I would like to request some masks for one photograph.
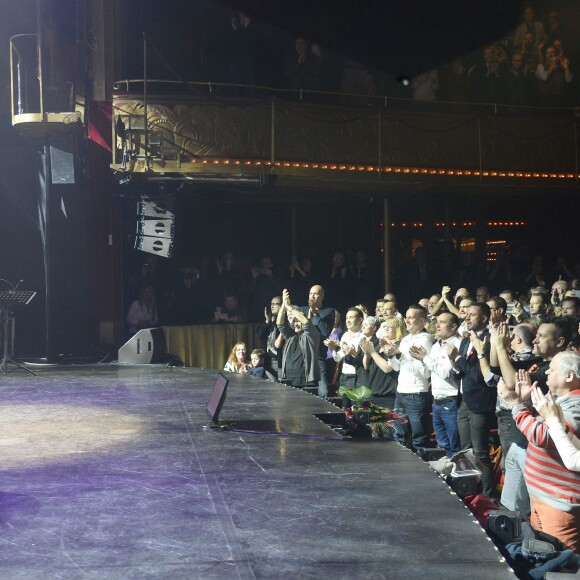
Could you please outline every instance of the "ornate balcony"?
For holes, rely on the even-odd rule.
[[[418,182],[468,184],[510,184],[519,187],[538,182],[570,186],[578,181],[577,120],[572,110],[544,111],[517,107],[450,105],[443,103],[425,104],[383,98],[275,91],[249,96],[225,93],[224,87],[206,84],[149,81],[145,99],[142,80],[117,82],[113,103],[113,127],[115,148],[111,167],[117,171],[184,180],[272,182],[274,178],[277,185],[289,185],[299,178],[301,186],[328,189],[355,188],[359,191],[383,191],[388,183],[410,184]]]

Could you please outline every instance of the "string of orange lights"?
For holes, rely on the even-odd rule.
[[[357,172],[436,175],[490,177],[561,179],[580,179],[580,174],[572,173],[558,173],[486,170],[482,171],[477,170],[430,168],[379,166],[343,164],[336,164],[305,162],[293,162],[258,160],[226,159],[191,159],[190,163],[208,165],[282,167],[286,168],[309,169],[329,171],[342,171]]]
[[[489,227],[524,227],[528,225],[528,222],[524,221],[489,221],[485,223]],[[420,228],[424,227],[424,222],[399,222],[401,223],[391,222],[389,227]],[[477,223],[473,221],[463,222],[454,222],[449,223],[451,227],[457,227],[458,225],[462,227],[476,227]],[[446,227],[446,222],[435,222],[434,227]]]

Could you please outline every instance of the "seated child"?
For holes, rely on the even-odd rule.
[[[262,349],[254,349],[251,354],[251,366],[248,371],[248,374],[260,378],[266,378],[265,359],[265,351]]]
[[[251,354],[251,366],[248,371],[248,374],[254,376],[272,381],[276,381],[277,379],[275,372],[270,367],[267,362],[266,352],[262,349],[254,349]]]

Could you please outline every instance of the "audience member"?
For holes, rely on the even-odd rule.
[[[580,472],[580,439],[569,430],[562,409],[555,400],[551,392],[546,395],[537,387],[533,387],[531,400],[534,407],[539,415],[543,417],[549,430],[549,434],[566,468],[572,471]]]
[[[283,354],[282,367],[279,377],[283,382],[295,387],[314,386],[318,385],[320,380],[320,369],[318,361],[320,334],[316,327],[302,311],[291,304],[290,296],[288,290],[284,289],[282,299],[282,305],[278,313],[277,322],[278,328],[286,343]],[[291,314],[293,318],[293,324],[291,328],[286,314]]]
[[[281,368],[282,349],[277,349],[276,342],[280,334],[276,324],[277,320],[277,315],[281,306],[282,300],[282,296],[275,296],[271,299],[270,308],[264,307],[264,322],[259,325],[256,331],[256,335],[259,341],[265,345],[266,355],[270,358],[272,367],[276,372]]]
[[[550,436],[547,424],[536,417],[527,404],[531,396],[533,384],[530,374],[519,370],[514,390],[504,392],[514,406],[512,412],[519,429],[523,432],[529,441],[524,473],[531,500],[531,527],[538,532],[544,532],[556,538],[566,547],[577,553],[580,552],[580,504],[575,500],[580,494],[580,473],[567,469],[558,453]],[[561,408],[567,424],[576,436],[580,433],[580,354],[571,352],[560,352],[553,357],[547,372],[547,386]]]
[[[259,54],[259,44],[255,25],[252,19],[246,14],[242,12],[236,12],[230,16],[229,36],[227,45],[230,49],[229,64],[230,83],[237,85],[256,85],[256,64]],[[238,92],[240,87],[235,87],[233,91]]]
[[[158,317],[155,293],[152,285],[146,285],[140,290],[138,299],[132,302],[127,315],[126,320],[128,327],[127,328],[129,335],[133,335],[142,329],[154,327],[158,324]]]
[[[374,349],[379,348],[379,340],[376,336],[376,332],[378,327],[377,320],[374,316],[365,316],[362,323],[361,328],[362,336],[361,340],[364,339],[372,344]],[[363,365],[357,368],[357,385],[370,386],[370,374],[367,367],[364,363],[363,359]]]
[[[501,495],[501,504],[511,510],[517,510],[525,516],[529,515],[530,511],[529,495],[523,474],[527,444],[527,440],[517,427],[511,412],[511,405],[507,404],[498,393],[496,408],[496,414],[498,418],[498,432],[502,449],[502,456],[504,472],[504,482]],[[526,370],[536,368],[542,361],[541,357],[533,354],[533,345],[536,329],[533,325],[524,323],[516,326],[510,337],[510,358],[515,368]],[[490,362],[493,367],[497,367],[496,341],[494,336],[491,347]],[[498,382],[498,392],[504,389],[504,382],[502,378]]]
[[[507,69],[506,75],[504,76],[505,88],[503,91],[509,104],[520,105],[530,105],[532,100],[532,94],[533,90],[532,77],[536,71],[528,64],[524,64],[524,56],[522,52],[517,51],[512,54],[511,61],[511,65]]]
[[[357,307],[353,307],[347,310],[345,320],[346,330],[339,342],[329,340],[324,343],[333,350],[333,358],[338,363],[342,363],[342,367],[339,382],[339,386],[348,386],[353,388],[357,386],[358,368],[362,366],[362,360],[363,356],[359,346],[360,341],[363,336],[361,328],[364,315],[362,311]]]
[[[409,350],[412,357],[421,361],[431,373],[431,393],[433,398],[432,415],[433,426],[437,442],[440,448],[444,449],[447,457],[451,457],[461,449],[458,425],[458,390],[459,384],[450,361],[446,344],[449,343],[459,350],[462,338],[458,335],[459,319],[454,313],[441,313],[437,318],[435,334],[436,341],[429,353],[421,346],[411,346]]]
[[[530,318],[530,322],[538,326],[547,318],[547,313],[548,305],[545,294],[541,292],[532,292],[529,303]]]
[[[546,41],[547,38],[543,24],[535,19],[535,13],[532,6],[529,5],[524,8],[523,17],[523,22],[516,28],[513,45],[516,50],[521,48],[524,43],[525,36],[530,34],[533,36],[534,44],[534,48],[537,49],[540,44]]]
[[[332,383],[335,387],[338,380],[340,367],[333,358],[333,350],[326,345],[328,339],[340,343],[341,338],[344,333],[344,331],[341,325],[341,314],[336,309],[335,314],[334,324],[329,336],[323,343],[327,350],[325,365],[326,369],[326,374],[329,386]]]
[[[428,354],[432,347],[433,339],[425,329],[427,314],[424,308],[417,304],[409,306],[405,318],[405,325],[408,334],[402,339],[399,346],[390,345],[383,350],[387,356],[400,355],[398,360],[392,359],[393,368],[399,372],[395,408],[405,414],[409,418],[412,434],[412,447],[417,448],[430,446],[429,435],[431,431],[430,421],[431,397],[429,390],[430,371],[423,362],[413,358],[410,351],[411,347],[422,347]]]
[[[251,354],[250,358],[251,362],[251,366],[248,370],[248,374],[255,377],[267,379],[271,381],[277,381],[277,376],[271,367],[269,369],[266,353],[263,349],[254,349]]]
[[[368,386],[371,390],[373,399],[375,404],[383,406],[391,410],[395,408],[395,401],[397,388],[398,374],[394,369],[391,363],[392,358],[385,354],[382,344],[374,344],[364,336],[360,342],[360,347],[363,353],[363,365],[369,374],[369,382]],[[395,333],[391,332],[386,339],[384,345],[396,345],[399,343],[395,339]],[[389,328],[394,329],[394,325]]]
[[[307,316],[311,323],[318,331],[319,337],[317,358],[319,370],[318,394],[322,398],[328,397],[328,383],[329,379],[326,362],[327,350],[325,344],[325,340],[329,337],[334,325],[335,319],[335,309],[328,307],[324,307],[323,304],[325,297],[325,289],[320,285],[314,285],[309,291],[307,307],[301,307],[301,311]]]
[[[538,91],[540,104],[547,106],[565,106],[570,103],[570,87],[574,77],[570,67],[569,59],[564,56],[557,57],[554,46],[550,46],[545,49],[545,57],[544,62],[537,65],[535,75],[538,80]]]
[[[466,449],[473,448],[474,453],[483,466],[482,482],[484,494],[492,497],[495,492],[495,481],[489,453],[489,434],[495,418],[496,392],[495,384],[489,385],[483,376],[481,359],[488,361],[490,348],[488,325],[491,313],[487,304],[478,302],[469,306],[465,323],[469,336],[463,339],[459,348],[447,342],[446,347],[457,377],[460,381],[460,390],[461,396],[458,414],[458,425],[462,448]]]
[[[232,293],[226,293],[224,304],[224,306],[219,306],[215,309],[213,322],[218,322],[241,323],[246,321],[246,316],[245,309],[240,305],[238,296]]]
[[[498,61],[497,51],[495,47],[489,46],[484,49],[482,61],[471,68],[469,72],[469,80],[472,102],[495,103],[504,102],[504,96],[501,89],[505,86],[504,75],[504,70]]]
[[[320,57],[313,53],[311,49],[311,43],[304,38],[298,37],[295,42],[295,54],[288,59],[284,76],[285,84],[286,88],[299,89],[316,90],[320,89],[322,71]]]
[[[246,352],[247,354],[246,344],[242,342],[237,342],[234,346],[224,366],[224,371],[241,374],[246,374],[250,368],[250,364],[246,360]]]

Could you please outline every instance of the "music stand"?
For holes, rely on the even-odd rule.
[[[14,354],[15,330],[14,320],[15,318],[12,309],[15,305],[21,304],[28,305],[37,293],[34,291],[28,291],[13,290],[9,291],[0,291],[0,312],[2,319],[4,355],[0,365],[0,369],[4,375],[18,368],[25,370],[31,374],[36,375],[33,371],[27,368],[13,359]],[[8,364],[14,365],[14,368],[8,370]],[[11,326],[10,339],[9,338],[9,326]]]

